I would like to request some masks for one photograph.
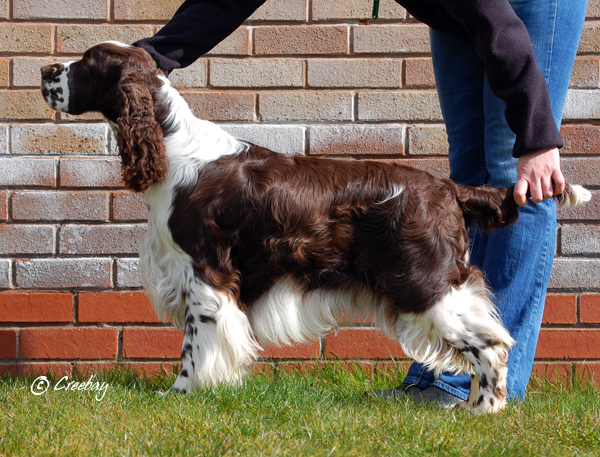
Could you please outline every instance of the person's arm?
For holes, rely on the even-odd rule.
[[[518,176],[514,194],[515,200],[521,207],[527,203],[526,195],[528,188],[534,202],[539,202],[544,198],[564,192],[564,178],[561,172],[558,150],[563,144],[551,110],[549,93],[542,73],[535,61],[532,45],[526,27],[517,16],[507,0],[439,0],[448,13],[458,21],[475,40],[476,52],[483,62],[488,82],[494,94],[506,103],[505,115],[509,126],[517,136],[512,156],[519,157]]]
[[[132,45],[145,48],[157,62],[158,66],[168,74],[171,70],[188,66],[211,49],[234,31],[257,9],[267,0],[186,0],[179,8],[171,20],[154,36],[137,41]]]

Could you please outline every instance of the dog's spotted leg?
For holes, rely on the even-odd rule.
[[[479,379],[477,375],[471,373],[471,384],[469,396],[466,402],[461,402],[456,406],[461,409],[470,409],[468,405],[472,405],[476,403],[476,402],[479,397]]]
[[[259,347],[254,338],[247,316],[229,295],[197,281],[190,288],[187,301],[185,331],[181,359],[181,370],[172,389],[187,394],[198,386],[213,386],[223,383],[235,383],[241,380],[247,368],[257,357]]]
[[[186,394],[192,391],[195,386],[193,382],[195,375],[194,346],[194,335],[197,335],[198,329],[195,323],[195,319],[191,311],[190,306],[187,306],[185,331],[181,355],[181,369],[174,384],[171,389],[174,392]],[[196,351],[199,350],[197,346]]]
[[[480,349],[472,344],[465,345],[461,351],[470,362],[475,373],[471,377],[471,391],[467,401],[459,404],[459,408],[470,410],[477,413],[494,412],[503,409],[506,404],[507,391],[506,386],[507,371],[506,363],[508,359],[508,348],[502,344],[489,340],[485,343],[480,345]],[[475,336],[476,341],[484,341],[480,336]]]
[[[506,385],[508,351],[514,342],[499,320],[480,274],[475,274],[459,288],[451,288],[450,292],[426,312],[418,314],[414,313],[399,315],[395,327],[404,351],[412,358],[425,365],[439,375],[446,370],[458,373],[472,373],[472,387],[468,401],[460,403],[458,407],[479,413],[486,412],[495,412],[505,407],[507,394]]]

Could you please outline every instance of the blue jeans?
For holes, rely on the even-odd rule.
[[[520,219],[515,226],[486,235],[473,228],[470,234],[472,243],[471,262],[483,270],[504,324],[516,342],[509,355],[507,386],[509,397],[523,400],[532,369],[543,313],[546,291],[551,272],[556,243],[556,202],[552,199],[538,204],[530,203],[520,211]],[[514,185],[517,175],[517,160],[511,156],[515,137],[504,119],[504,103],[493,95],[486,81],[483,65],[475,53],[474,44],[470,37],[446,34],[431,30],[430,34],[436,84],[448,135],[451,179],[458,183],[480,186],[502,187]],[[556,124],[560,126],[568,85],[584,22],[587,0],[510,0],[511,5],[528,29],[533,45],[536,61],[545,76],[550,95],[553,114]],[[470,376],[445,373],[437,379],[419,363],[413,363],[404,382],[424,388],[434,385],[466,401],[470,388]]]

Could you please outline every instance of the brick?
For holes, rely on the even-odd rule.
[[[0,359],[16,358],[17,352],[17,331],[9,329],[0,329]]]
[[[304,82],[304,73],[302,60],[294,59],[244,59],[240,60],[212,59],[209,79],[211,84],[216,87],[237,87],[246,88],[269,87],[302,87]]]
[[[7,289],[11,287],[12,269],[12,264],[11,260],[7,259],[0,259],[0,289]]]
[[[435,79],[432,60],[429,58],[414,58],[412,59],[406,59],[405,64],[405,83],[406,87],[424,87],[431,88],[435,87]]]
[[[594,54],[600,53],[600,23],[593,21],[595,22],[585,22],[583,30],[581,40],[579,45],[578,54],[596,53]]]
[[[316,342],[302,344],[296,343],[289,346],[282,345],[282,346],[269,345],[264,347],[262,351],[259,352],[259,357],[266,359],[305,359],[320,358],[320,344],[317,340]]]
[[[537,378],[542,382],[549,382],[553,384],[570,385],[572,378],[572,364],[568,363],[560,363],[534,362],[532,374],[535,378]]]
[[[124,187],[121,177],[121,162],[117,159],[84,159],[78,158],[66,159],[62,158],[60,162],[60,182],[62,187],[95,187],[118,188]]]
[[[383,124],[370,125],[353,124],[349,125],[318,125],[310,127],[310,153],[328,155],[404,155],[404,126],[400,124],[387,125]]]
[[[48,24],[34,24],[12,23],[0,23],[0,52],[5,53],[43,53],[48,54],[52,52],[52,26]]]
[[[595,359],[600,358],[600,346],[598,343],[600,336],[600,329],[541,329],[536,352],[536,358],[567,359]]]
[[[112,40],[120,41],[129,44],[146,37],[154,35],[154,28],[149,25],[129,25],[125,26],[117,25],[58,25],[56,29],[56,39],[57,53],[81,54],[92,46],[101,42]]]
[[[542,323],[547,324],[577,324],[577,296],[572,294],[547,294],[545,302],[545,306]]]
[[[180,359],[183,341],[183,333],[173,328],[123,328],[123,357],[128,358]]]
[[[402,59],[359,59],[309,59],[308,64],[308,86],[313,87],[346,88],[399,88],[403,85],[401,81],[402,73]]]
[[[560,132],[565,144],[565,145],[560,152],[562,156],[573,154],[600,154],[600,126],[596,125],[562,125]]]
[[[358,328],[356,329],[340,329],[327,334],[325,340],[325,357],[330,358],[353,359],[389,359],[394,358],[398,359],[407,358],[406,354],[403,352],[399,343],[391,340],[377,329],[367,328]]]
[[[28,87],[32,87],[39,88],[41,79],[40,72],[40,68],[44,65],[65,62],[73,59],[65,58],[51,58],[47,57],[43,58],[33,57],[32,58],[25,57],[21,58],[13,58],[13,86],[21,88]]]
[[[144,292],[121,292],[110,291],[106,292],[79,292],[78,322],[87,323],[159,323],[161,322],[154,311],[150,302]]]
[[[294,361],[276,362],[276,369],[278,373],[294,374],[296,373],[301,374],[305,374],[309,373],[318,369],[323,369],[326,364],[320,361],[310,361],[305,360],[301,361]]]
[[[0,125],[0,154],[7,154],[8,152],[8,126],[4,126]]]
[[[580,89],[582,90],[568,90],[563,116],[563,120],[577,120],[600,119],[600,90]]]
[[[172,71],[169,76],[170,82],[177,88],[189,88],[206,87],[208,78],[208,68],[206,59],[200,59],[184,69],[177,69]]]
[[[239,55],[243,56],[250,55],[251,51],[250,40],[250,27],[240,27],[218,44],[206,54],[210,56],[215,55]]]
[[[596,259],[574,259],[556,258],[554,264],[550,281],[549,288],[558,289],[596,289],[600,288],[600,260]]]
[[[214,121],[250,121],[254,120],[255,101],[255,95],[251,93],[229,92],[202,92],[198,93],[189,93],[182,95],[192,110],[195,116],[202,119]]]
[[[55,230],[53,226],[31,225],[3,225],[0,225],[0,254],[5,255],[54,254],[54,236]]]
[[[600,294],[583,294],[580,299],[580,319],[581,323],[585,323],[600,324]]]
[[[8,87],[9,83],[9,74],[10,70],[9,66],[10,64],[10,60],[5,58],[0,58],[0,87],[4,88]]]
[[[277,25],[257,27],[254,30],[254,54],[259,55],[289,55],[300,54],[304,55],[337,54],[349,54],[349,36],[350,28],[346,25],[312,25],[290,26]]]
[[[591,382],[595,387],[600,387],[600,363],[596,362],[579,362],[575,364],[575,375],[576,379],[579,379],[584,382]]]
[[[312,19],[316,21],[327,20],[372,20],[372,10],[373,6],[372,2],[367,2],[360,0],[351,0],[336,2],[332,2],[329,0],[313,0],[312,5]],[[406,10],[393,0],[381,0],[379,8],[379,19],[406,19]]]
[[[407,24],[397,25],[368,25],[354,26],[354,53],[397,53],[402,54],[425,53],[430,53],[430,47],[429,30],[427,26],[419,24]]]
[[[259,118],[264,121],[287,121],[310,120],[331,120],[336,121],[351,120],[353,116],[353,98],[351,93],[347,92],[264,92],[259,95]]]
[[[114,0],[114,19],[120,21],[169,21],[181,4],[181,0],[163,0],[159,1],[153,0]]]
[[[112,219],[116,221],[146,221],[148,218],[148,208],[142,194],[126,191],[121,192],[114,192],[112,196]]]
[[[73,295],[70,293],[47,293],[13,292],[0,293],[0,322],[69,322],[73,322]]]
[[[589,0],[586,15],[587,18],[600,18],[600,0]]]
[[[401,383],[405,376],[408,372],[412,362],[408,361],[376,361],[376,374],[380,377],[387,379],[391,378],[396,380],[396,384],[390,385],[389,384],[389,388],[397,386],[400,381]]]
[[[361,120],[370,120],[377,121],[381,120],[430,121],[443,121],[442,116],[437,95],[434,91],[420,91],[394,92],[359,92],[358,97],[358,118]]]
[[[146,225],[135,225],[112,224],[108,225],[68,225],[64,226],[60,229],[59,254],[71,254],[75,255],[96,254],[100,255],[115,254],[133,254],[138,252],[139,242],[146,232]]]
[[[76,362],[74,367],[77,374],[86,377],[96,374],[103,374],[116,369],[129,370],[138,376],[149,379],[164,376],[171,376],[174,372],[174,367],[178,364],[171,362],[85,362]]]
[[[334,368],[341,371],[342,370],[351,375],[363,377],[365,374],[370,380],[373,376],[375,364],[371,362],[349,362],[327,361],[286,361],[284,362],[277,362],[277,370],[284,373],[291,374],[296,373],[301,374],[305,374],[326,369]]]
[[[8,19],[9,17],[8,2],[5,1],[0,3],[0,18],[4,19]]]
[[[0,364],[0,375],[4,374],[19,375],[31,376],[52,375],[58,378],[65,376],[70,376],[72,372],[72,364],[61,362],[45,363],[19,362],[20,363],[8,364]]]
[[[35,359],[115,359],[117,354],[119,330],[115,329],[100,328],[37,328],[29,329],[21,329],[20,342],[20,357]]]
[[[14,192],[12,200],[12,214],[13,220],[20,221],[106,221],[108,217],[108,194],[104,192],[75,192],[71,191],[49,192],[27,191],[29,192]]]
[[[108,128],[106,124],[25,124],[11,127],[12,154],[107,154]]]
[[[8,199],[9,195],[7,191],[0,191],[0,222],[3,222],[7,220],[8,216]]]
[[[408,127],[408,153],[412,156],[447,156],[449,147],[445,127],[442,125],[413,125]]]
[[[600,226],[587,226],[563,226],[560,231],[561,247],[561,254],[566,256],[575,255],[583,255],[600,254]]]
[[[570,87],[581,88],[598,88],[600,85],[600,59],[596,58],[580,57],[575,60],[570,80]]]
[[[112,286],[111,279],[111,260],[103,258],[89,258],[81,259],[74,258],[70,259],[42,259],[20,260],[15,261],[16,277],[16,287],[24,289],[53,289],[99,287],[108,288]]]
[[[53,110],[44,100],[40,93],[39,89],[35,90],[0,90],[0,119],[15,120],[49,120],[52,118]]]
[[[83,114],[75,115],[70,115],[66,113],[56,112],[57,120],[64,121],[74,121],[78,122],[85,121],[107,121],[102,114],[98,112],[88,112]]]
[[[308,17],[307,0],[288,0],[284,2],[278,1],[268,1],[259,8],[249,17],[249,21],[306,21]]]
[[[600,158],[576,158],[568,157],[561,160],[561,168],[567,182],[579,184],[585,186],[597,186],[600,182]]]
[[[109,128],[108,133],[109,140],[108,141],[108,154],[112,156],[118,156],[119,154],[119,150],[116,138],[116,136],[112,128]]]
[[[274,363],[266,362],[254,362],[249,368],[249,372],[253,375],[257,375],[273,377],[276,368]]]
[[[306,128],[302,126],[292,125],[246,124],[248,125],[231,124],[229,125],[225,124],[220,126],[226,131],[235,137],[281,153],[290,154],[304,154],[305,150],[305,144]]]
[[[117,279],[116,283],[117,287],[126,288],[136,288],[142,286],[141,277],[139,269],[139,258],[124,258],[122,259],[117,259]]]
[[[449,174],[449,164],[447,159],[401,159],[392,161],[406,166],[407,166],[419,169],[427,172],[439,178],[448,178]]]
[[[558,220],[600,220],[600,192],[595,191],[591,191],[592,195],[592,200],[582,207],[574,208],[569,208],[565,207],[558,209]]]
[[[13,17],[16,19],[107,19],[107,7],[106,0],[102,1],[96,0],[54,0],[50,8],[48,4],[45,0],[13,0]]]

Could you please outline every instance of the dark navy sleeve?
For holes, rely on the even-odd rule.
[[[532,45],[527,29],[512,8],[507,0],[438,0],[441,5],[474,39],[477,53],[483,62],[489,85],[494,94],[506,103],[505,117],[510,128],[517,136],[513,152],[513,156],[518,157],[524,154],[546,148],[562,147],[563,143],[553,117],[548,90],[542,73],[535,61]]]
[[[134,45],[146,49],[157,62],[159,67],[168,74],[173,69],[186,67],[210,50],[234,31],[257,9],[267,0],[186,0],[178,9],[171,20],[154,36],[137,41]]]

